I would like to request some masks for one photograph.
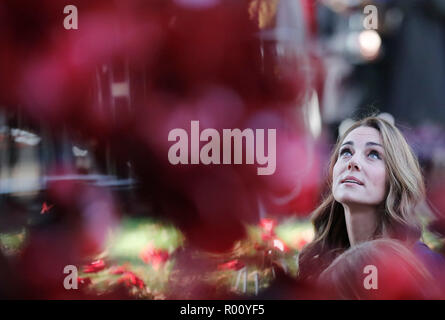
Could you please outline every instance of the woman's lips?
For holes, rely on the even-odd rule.
[[[344,182],[341,184],[350,185],[357,185],[361,186],[359,183],[355,182],[350,182],[346,181],[348,182]]]
[[[352,176],[348,176],[341,180],[342,185],[343,184],[352,184],[363,185],[363,182],[356,178]]]

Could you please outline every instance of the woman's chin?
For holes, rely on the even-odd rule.
[[[363,202],[363,197],[357,197],[346,195],[334,199],[342,205],[350,206],[348,207],[359,206],[373,206],[374,204],[364,201]]]
[[[359,197],[361,196],[354,194],[349,193],[351,192],[339,192],[338,194],[334,194],[334,199],[338,202],[345,205],[353,203],[359,203],[363,202],[363,197]]]

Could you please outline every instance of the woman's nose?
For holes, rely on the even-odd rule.
[[[355,169],[360,171],[360,167],[358,163],[353,159],[351,159],[348,164],[348,170],[350,170]]]

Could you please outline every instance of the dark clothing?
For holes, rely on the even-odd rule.
[[[306,256],[300,264],[299,277],[301,280],[312,281],[316,281],[318,277],[330,264],[335,258],[341,254],[341,250],[336,253],[327,251],[323,254],[315,249],[310,251]],[[438,253],[431,250],[427,245],[420,241],[417,241],[412,248],[414,254],[431,274],[434,279],[445,289],[445,257]]]

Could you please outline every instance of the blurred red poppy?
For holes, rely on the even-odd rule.
[[[142,250],[140,254],[140,258],[146,263],[152,265],[155,270],[158,270],[160,266],[162,266],[169,258],[169,252],[165,250],[161,249],[157,249],[152,246],[154,245],[149,244],[146,248]]]
[[[268,218],[264,218],[260,220],[260,225],[262,232],[261,237],[264,242],[272,240],[275,236],[275,229],[277,222],[273,219]]]
[[[263,231],[269,234],[273,234],[276,226],[276,221],[273,219],[265,218],[260,220],[260,225]]]
[[[242,269],[245,265],[237,259],[218,265],[218,270],[238,270]]]
[[[43,202],[42,207],[40,214],[46,214],[44,213],[49,212],[49,210],[55,205],[47,205],[47,203],[45,202]]]
[[[105,262],[101,259],[94,261],[91,263],[83,267],[83,272],[86,273],[94,273],[103,270],[105,267]]]

